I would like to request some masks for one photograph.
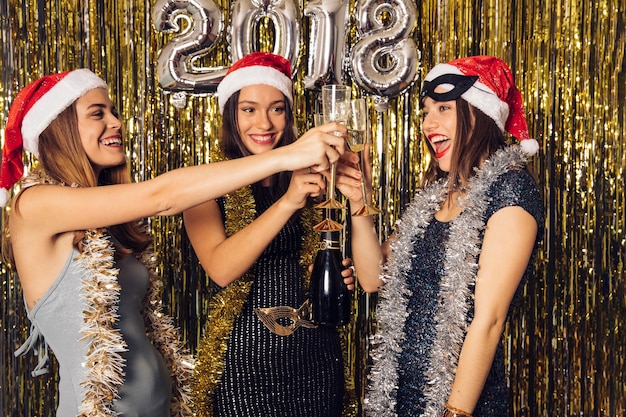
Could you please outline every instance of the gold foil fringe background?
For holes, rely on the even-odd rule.
[[[416,189],[428,159],[420,138],[418,91],[423,74],[436,63],[471,54],[499,55],[511,65],[524,98],[530,131],[543,147],[533,163],[546,205],[544,238],[537,262],[537,278],[526,287],[524,304],[505,333],[515,416],[563,415],[610,416],[626,414],[626,356],[625,209],[624,181],[626,126],[626,6],[622,0],[570,0],[509,2],[502,0],[428,0],[417,2],[417,27],[412,34],[421,52],[420,76],[410,91],[390,101],[389,112],[372,113],[373,162],[377,205],[386,211],[377,221],[382,238],[387,236]],[[154,1],[57,0],[1,0],[0,5],[0,128],[4,128],[10,104],[18,91],[29,82],[49,72],[88,66],[108,81],[113,100],[122,115],[134,179],[143,180],[177,167],[208,162],[208,151],[217,139],[220,121],[216,100],[210,96],[191,96],[182,110],[172,105],[172,96],[161,90],[155,73],[157,52],[172,35],[156,33],[150,21]],[[50,375],[32,379],[29,374],[37,362],[35,357],[14,358],[13,351],[26,339],[29,327],[17,278],[7,265],[0,264],[2,283],[0,354],[0,413],[7,416],[48,416],[55,405],[57,369],[53,361]],[[167,291],[165,297],[191,349],[195,350],[206,315],[210,286],[183,232],[181,216],[150,219]],[[362,390],[367,349],[366,336],[371,332],[374,299],[359,292],[355,300],[357,320],[351,327],[350,356],[358,389]],[[302,89],[305,57],[301,57],[296,79],[297,106],[307,110],[297,118],[301,131],[311,124],[311,115],[317,107],[318,93]],[[205,65],[230,65],[224,37],[203,61]],[[271,44],[271,29],[262,29],[261,46]],[[231,2],[215,1],[228,19]],[[34,162],[26,155],[27,166]]]

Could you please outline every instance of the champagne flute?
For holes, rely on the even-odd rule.
[[[347,86],[331,84],[322,86],[322,103],[324,123],[336,122],[346,124],[349,115],[350,97],[350,91]],[[320,208],[341,209],[347,208],[343,204],[335,199],[335,190],[336,162],[331,165],[331,173],[327,193],[327,200],[321,203],[316,207]]]
[[[343,226],[339,223],[332,220],[331,215],[331,208],[325,208],[325,219],[319,223],[314,226],[314,230],[325,232],[329,232],[342,230]],[[314,127],[320,126],[324,124],[324,118],[322,113],[313,113]]]
[[[316,127],[320,126],[324,124],[324,120],[323,115],[322,113],[315,113],[313,114],[314,126]]]
[[[324,123],[336,122],[344,124],[348,121],[350,102],[350,91],[346,85],[326,85],[322,86],[322,106]],[[315,207],[326,209],[326,219],[314,227],[315,230],[322,231],[327,231],[340,230],[344,227],[330,218],[329,209],[346,209],[345,205],[335,199],[335,191],[336,163],[332,163],[330,169],[330,177],[327,189],[327,199]]]
[[[348,145],[352,151],[359,154],[359,162],[358,164],[360,172],[363,173],[362,157],[364,148],[368,141],[368,132],[367,106],[364,98],[350,100],[350,112],[347,125],[348,129]],[[361,189],[363,201],[363,207],[353,213],[352,216],[363,216],[381,214],[380,210],[372,205],[367,203],[367,198],[364,178],[362,174],[361,179]]]

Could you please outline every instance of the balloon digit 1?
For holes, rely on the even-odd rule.
[[[309,89],[320,89],[322,85],[332,83],[343,84],[343,59],[346,49],[347,30],[346,25],[348,21],[348,0],[310,0],[305,8],[304,12],[305,16],[309,16],[311,21],[311,34],[309,42],[307,73],[304,79],[304,88]]]

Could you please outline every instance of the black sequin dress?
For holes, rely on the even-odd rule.
[[[405,326],[406,339],[403,344],[403,350],[399,359],[399,383],[397,408],[398,416],[409,417],[422,415],[425,407],[424,388],[426,381],[426,372],[429,368],[428,357],[435,337],[436,313],[441,280],[444,272],[445,246],[449,233],[450,223],[439,222],[434,217],[425,230],[423,238],[415,241],[411,272],[407,276],[407,285],[412,293],[408,303],[409,314]],[[485,218],[485,223],[499,209],[509,206],[520,206],[536,219],[538,226],[537,242],[541,238],[543,222],[543,209],[540,195],[536,185],[529,173],[523,170],[511,170],[500,176],[491,186],[488,195],[490,201]],[[473,414],[475,417],[492,416],[508,416],[510,401],[506,378],[502,343],[499,343],[492,366],[480,398]],[[512,309],[519,300],[521,291],[525,281],[532,275],[536,247],[511,306]],[[472,298],[467,318],[468,322],[472,320],[474,307]]]
[[[300,262],[300,252],[304,230],[299,220],[292,220],[287,223],[253,266],[254,283],[241,315],[235,321],[225,356],[225,368],[223,376],[214,394],[214,415],[233,417],[340,417],[342,410],[344,386],[342,349],[337,329],[323,326],[313,329],[299,327],[291,336],[279,336],[269,331],[254,312],[254,308],[281,306],[301,307],[305,299]],[[260,187],[253,187],[258,216],[267,209],[277,200],[271,197],[268,190]],[[219,205],[223,210],[223,201]]]

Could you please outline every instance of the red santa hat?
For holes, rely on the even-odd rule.
[[[428,96],[438,101],[448,101],[460,97],[493,119],[502,132],[507,132],[520,140],[520,145],[525,153],[532,155],[538,151],[539,147],[536,139],[530,139],[521,94],[515,85],[511,71],[505,62],[498,58],[491,56],[473,56],[455,60],[434,66],[425,78],[421,94],[422,98]],[[435,93],[434,89],[438,86],[449,89],[444,93]]]
[[[12,104],[5,129],[5,141],[2,151],[2,162],[0,168],[0,205],[4,206],[8,200],[9,191],[21,178],[24,172],[24,167],[22,157],[23,150],[31,152],[35,157],[39,158],[38,147],[39,136],[61,112],[86,93],[95,88],[108,88],[103,80],[88,69],[79,69],[45,76],[29,84],[19,92]]]
[[[291,76],[290,62],[282,56],[266,52],[253,52],[241,58],[231,66],[217,88],[218,102],[221,114],[223,114],[225,104],[234,93],[247,86],[262,84],[274,87],[281,91],[289,101],[290,105],[293,105],[293,87]]]

